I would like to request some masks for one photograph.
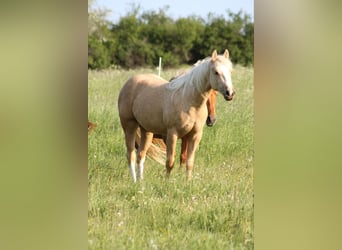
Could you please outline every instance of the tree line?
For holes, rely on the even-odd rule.
[[[174,19],[167,14],[167,6],[156,11],[152,10],[141,12],[139,7],[134,7],[116,23],[105,21],[104,14],[88,11],[88,68],[93,69],[104,69],[112,66],[126,68],[146,67],[157,66],[159,57],[162,57],[163,63],[163,67],[173,67],[182,64],[191,64],[210,55],[215,48],[221,54],[226,48],[229,50],[232,61],[236,64],[240,64],[245,66],[254,64],[254,24],[251,20],[250,16],[241,12],[235,13],[228,10],[226,17],[209,13],[206,20],[197,16],[191,16],[183,18]]]

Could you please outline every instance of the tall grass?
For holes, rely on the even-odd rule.
[[[89,249],[252,249],[254,245],[253,240],[253,69],[236,66],[233,72],[233,79],[236,95],[232,102],[227,102],[219,95],[217,99],[217,112],[218,120],[214,127],[204,129],[203,137],[196,155],[193,179],[189,184],[185,179],[185,174],[176,165],[169,180],[165,180],[165,167],[147,158],[145,164],[144,181],[133,185],[126,159],[126,151],[123,132],[119,122],[117,106],[118,93],[125,81],[134,74],[152,72],[148,69],[129,71],[114,70],[101,72],[89,71],[88,75],[89,81],[89,119],[98,125],[88,138],[88,243]],[[165,79],[171,78],[179,70],[167,70],[161,73]],[[177,151],[179,156],[180,147],[178,142]]]

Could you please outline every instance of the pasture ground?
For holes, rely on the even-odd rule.
[[[95,249],[253,249],[253,137],[254,127],[253,104],[253,69],[239,66],[235,66],[232,77],[236,95],[232,102],[226,102],[220,94],[217,99],[217,123],[211,128],[205,127],[202,140],[196,154],[193,180],[187,184],[185,174],[179,168],[180,141],[177,146],[177,162],[169,180],[165,180],[165,167],[148,158],[145,163],[144,182],[133,184],[126,158],[126,151],[123,132],[119,120],[117,105],[118,94],[122,86],[130,76],[139,73],[157,73],[157,70],[143,69],[126,71],[122,70],[88,71],[88,120],[95,122],[98,127],[88,135],[88,249]],[[171,69],[162,72],[161,76],[169,80],[179,70]]]

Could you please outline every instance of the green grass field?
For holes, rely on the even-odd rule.
[[[217,123],[211,128],[205,127],[202,140],[196,155],[192,182],[186,182],[184,173],[179,168],[180,142],[177,147],[177,162],[169,180],[165,180],[165,167],[148,158],[145,163],[144,179],[141,183],[133,184],[126,158],[126,151],[123,132],[119,121],[117,102],[119,91],[128,78],[137,73],[157,73],[157,70],[145,69],[131,71],[113,70],[99,72],[89,71],[88,76],[88,114],[89,120],[97,123],[97,128],[88,135],[88,249],[95,249],[253,249],[253,135],[254,127],[253,104],[253,69],[235,66],[232,77],[236,95],[233,101],[227,103],[220,94],[217,99]],[[175,75],[178,70],[163,70],[161,77],[168,79]]]

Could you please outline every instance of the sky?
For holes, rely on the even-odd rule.
[[[206,18],[209,12],[227,17],[227,11],[228,9],[234,13],[236,13],[241,10],[252,17],[252,20],[254,20],[254,0],[185,0],[115,0],[95,0],[94,7],[108,8],[111,12],[108,14],[107,19],[115,23],[130,10],[130,3],[140,4],[141,8],[141,11],[153,10],[157,10],[167,5],[170,6],[166,14],[171,17],[175,19],[182,17],[186,17],[192,15],[202,16],[200,17]]]

